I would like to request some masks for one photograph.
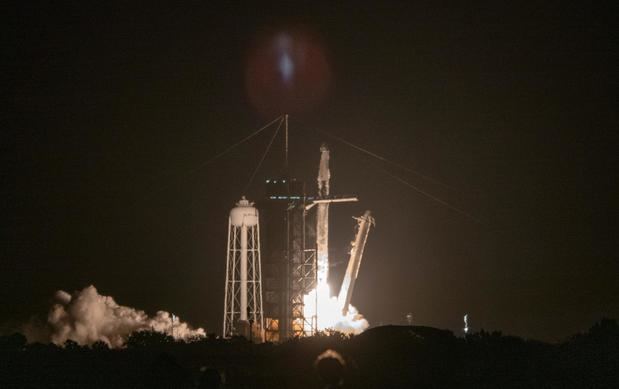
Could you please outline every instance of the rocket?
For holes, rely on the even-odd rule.
[[[316,238],[317,260],[317,277],[318,285],[327,284],[329,267],[328,238],[329,210],[329,202],[322,202],[317,204],[316,224]],[[329,160],[329,150],[326,144],[323,144],[320,149],[321,155],[317,180],[318,186],[318,195],[319,199],[328,199],[329,195],[329,183],[330,179]]]

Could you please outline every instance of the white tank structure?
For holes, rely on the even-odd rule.
[[[228,338],[235,335],[241,335],[256,341],[264,341],[264,333],[260,246],[259,211],[244,196],[230,212],[229,219],[224,310],[223,331],[223,337]]]

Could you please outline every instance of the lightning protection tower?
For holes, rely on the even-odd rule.
[[[258,210],[248,201],[243,197],[230,212],[228,234],[226,274],[223,329],[223,336],[227,338],[237,334],[258,341],[264,341],[264,335],[260,247],[259,217]]]

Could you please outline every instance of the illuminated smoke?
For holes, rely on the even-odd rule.
[[[469,331],[468,318],[468,314],[465,314],[463,318],[464,322],[464,329],[463,329],[465,334],[467,334]]]
[[[317,330],[322,331],[332,329],[347,334],[359,334],[369,327],[369,323],[357,310],[354,306],[350,305],[347,314],[343,316],[342,309],[342,303],[335,297],[330,297],[330,289],[329,285],[325,283],[321,283],[317,288],[304,297],[304,317],[314,317],[317,313]],[[311,328],[305,328],[306,331],[311,331]]]
[[[54,304],[49,311],[46,325],[28,325],[24,330],[29,342],[52,342],[61,346],[68,340],[72,340],[81,345],[90,345],[98,341],[103,341],[111,347],[123,347],[131,333],[142,330],[152,330],[170,335],[177,339],[187,340],[206,336],[203,328],[193,329],[186,323],[182,322],[176,317],[165,311],[158,311],[153,317],[149,317],[145,312],[129,307],[118,305],[111,296],[103,296],[98,293],[95,287],[91,285],[71,295],[64,291],[60,290],[55,293]]]

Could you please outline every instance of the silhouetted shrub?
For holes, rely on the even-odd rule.
[[[14,333],[13,335],[0,337],[0,350],[5,351],[15,351],[20,350],[24,348],[26,344],[26,337],[19,333]]]
[[[142,347],[149,347],[172,343],[175,341],[173,337],[164,333],[153,331],[138,331],[131,334],[127,341],[127,347],[131,348]]]
[[[242,338],[228,339],[206,338],[194,343],[176,342],[168,335],[150,331],[137,332],[131,335],[126,348],[112,350],[103,342],[97,342],[89,347],[82,347],[73,341],[68,341],[61,347],[51,344],[26,344],[22,335],[0,336],[0,388],[179,388],[214,387],[225,377],[226,388],[318,388],[325,384],[334,386],[343,377],[344,386],[352,388],[595,388],[619,388],[619,327],[615,320],[603,319],[585,332],[558,344],[539,342],[482,330],[463,337],[457,337],[450,331],[418,326],[386,326],[373,328],[353,338],[335,332],[308,338],[296,338],[281,344],[253,344]],[[327,361],[321,378],[314,367],[313,360],[327,349],[337,350],[347,366],[343,371],[332,361]],[[209,366],[209,373],[201,372],[201,366]]]

